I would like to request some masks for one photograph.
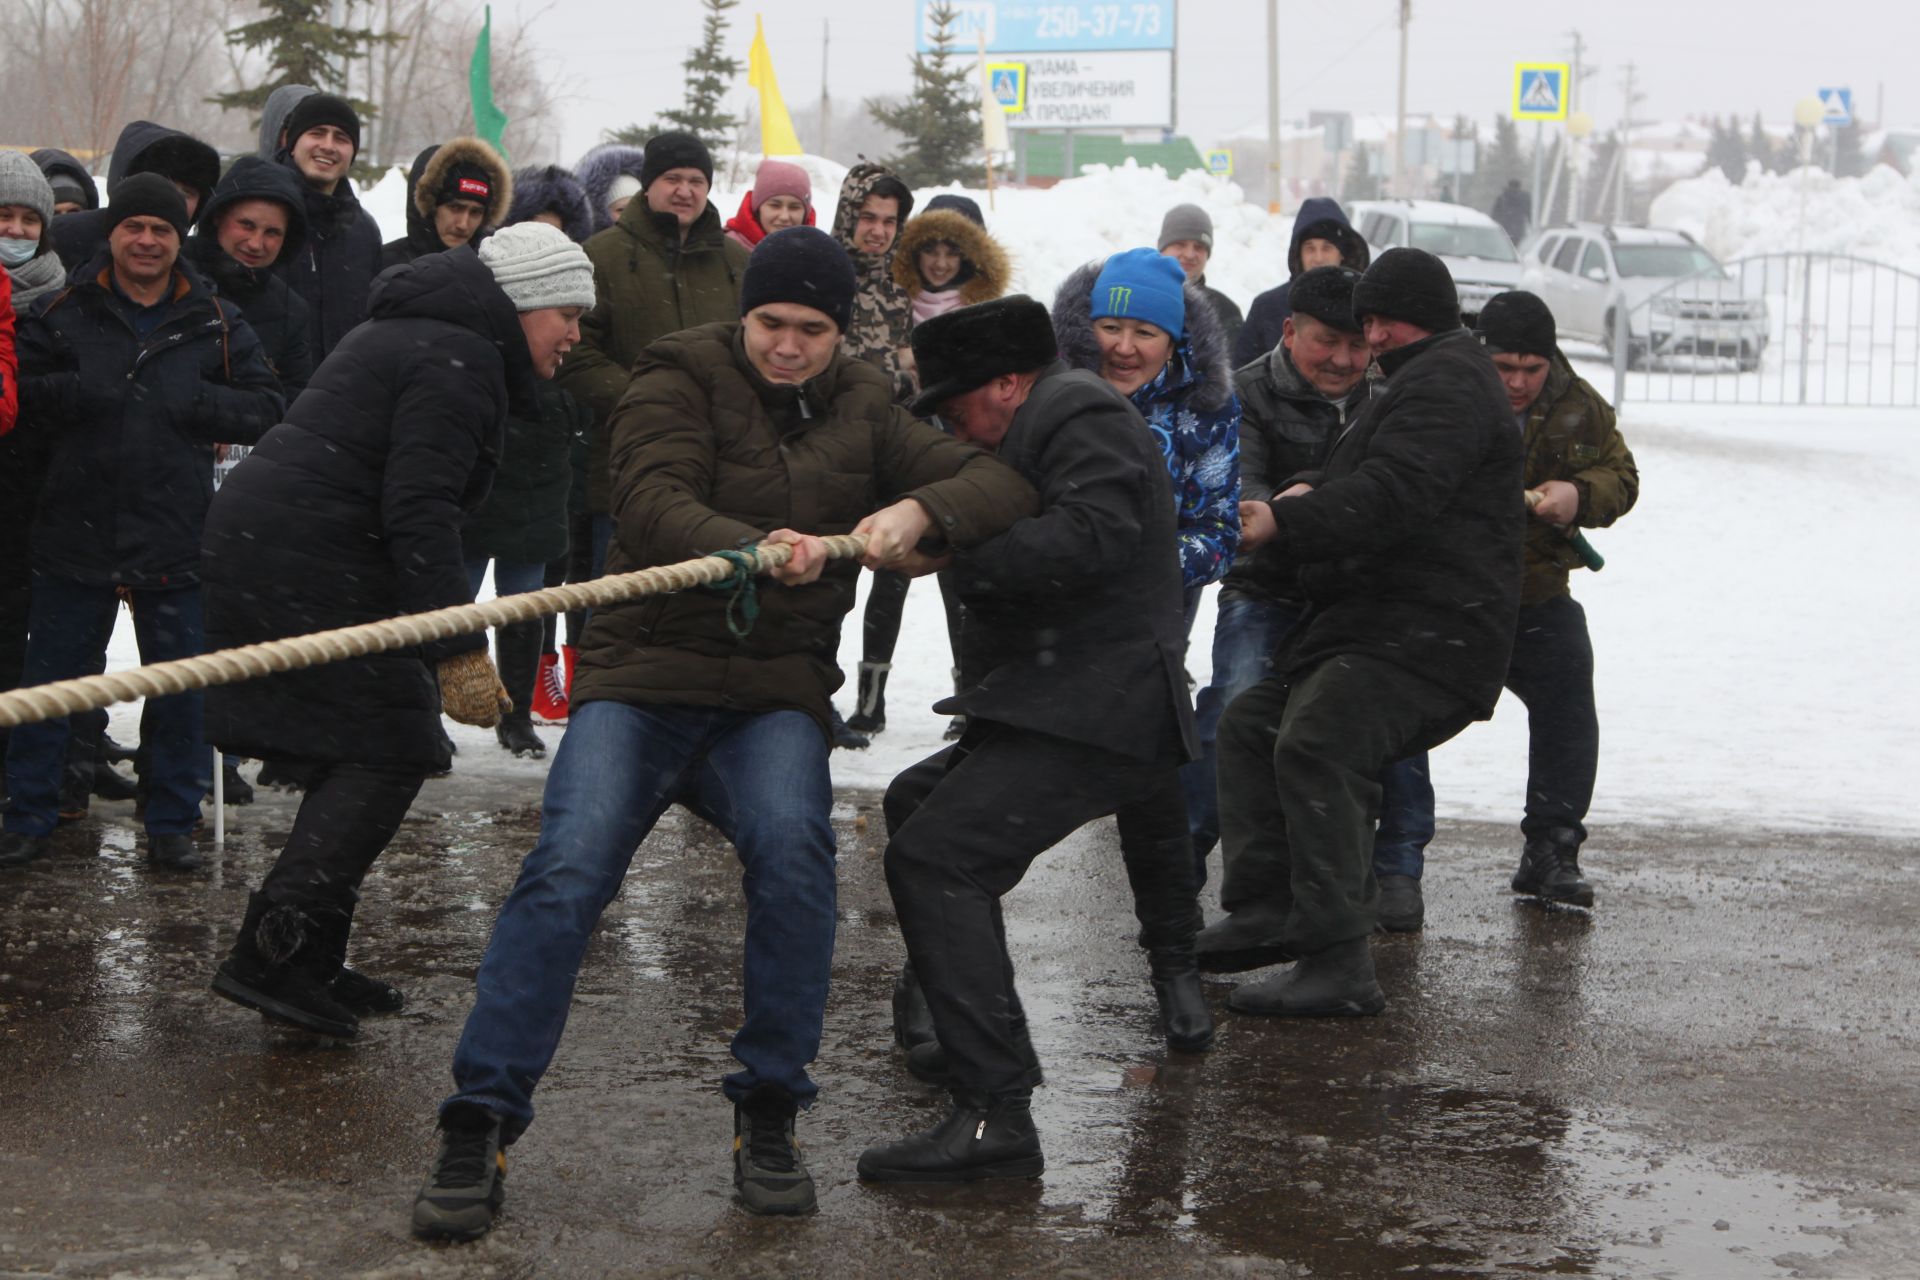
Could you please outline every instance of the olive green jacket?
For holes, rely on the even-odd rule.
[[[1635,462],[1616,426],[1615,412],[1598,391],[1575,373],[1565,356],[1556,352],[1544,389],[1524,418],[1525,465],[1523,482],[1530,490],[1549,480],[1569,481],[1579,490],[1580,502],[1575,524],[1581,528],[1604,528],[1631,510],[1638,496],[1639,478]],[[1583,563],[1564,532],[1544,522],[1529,519],[1524,550],[1522,605],[1534,604],[1569,593],[1568,572]]]
[[[850,532],[864,516],[906,495],[931,512],[939,539],[950,549],[969,549],[1037,511],[1038,497],[1025,479],[990,455],[946,435],[892,405],[888,380],[879,369],[838,352],[824,372],[801,387],[769,384],[747,363],[737,321],[683,331],[657,341],[643,352],[611,421],[614,534],[607,571],[624,572],[752,545],[779,527],[823,535]],[[788,586],[758,578],[758,618],[744,637],[729,626],[726,594],[699,589],[596,609],[580,650],[573,700],[805,711],[827,731],[831,693],[842,681],[836,658],[841,622],[854,604],[858,565],[834,560],[815,584]]]
[[[748,251],[725,235],[718,211],[709,203],[681,242],[674,217],[652,213],[642,197],[635,197],[615,224],[591,236],[583,245],[594,267],[596,305],[581,319],[581,341],[566,358],[559,375],[561,385],[585,407],[594,422],[588,474],[588,510],[597,513],[608,511],[608,419],[627,387],[633,364],[648,343],[681,329],[737,319],[740,284]]]

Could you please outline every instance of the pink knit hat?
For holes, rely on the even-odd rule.
[[[753,206],[756,212],[761,204],[775,196],[794,196],[811,208],[811,184],[808,174],[799,166],[766,157],[756,171],[752,189]]]

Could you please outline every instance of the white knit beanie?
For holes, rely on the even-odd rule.
[[[526,222],[504,227],[483,241],[477,252],[517,310],[522,312],[551,307],[591,308],[595,303],[593,267],[585,252],[557,228],[539,222]]]

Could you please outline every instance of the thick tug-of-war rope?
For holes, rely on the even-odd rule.
[[[412,646],[569,611],[716,584],[736,595],[729,605],[729,627],[743,637],[754,616],[751,573],[785,565],[792,557],[792,544],[761,543],[747,552],[723,552],[677,563],[475,603],[317,633],[269,641],[121,671],[18,689],[0,695],[0,727],[7,728],[144,698],[177,694]],[[865,534],[824,536],[829,559],[856,558],[865,551]],[[736,604],[746,624],[735,623]]]

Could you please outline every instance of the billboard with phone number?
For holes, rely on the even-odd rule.
[[[955,21],[949,26],[953,50],[961,55],[976,51],[983,33],[988,53],[1026,53],[1172,50],[1175,46],[1175,0],[1118,0],[1112,3],[1072,0],[954,0]],[[929,3],[917,5],[917,48],[923,52],[930,51]]]

